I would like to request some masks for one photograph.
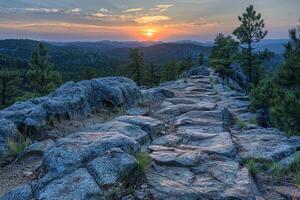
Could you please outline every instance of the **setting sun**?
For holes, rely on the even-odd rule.
[[[143,35],[144,39],[151,39],[149,38],[154,39],[158,39],[156,38],[158,34],[158,30],[153,28],[145,28],[147,29],[143,29],[141,33]]]
[[[147,31],[147,35],[149,38],[152,37],[153,33],[149,31],[148,33]]]

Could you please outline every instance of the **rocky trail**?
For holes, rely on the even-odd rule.
[[[248,112],[249,99],[245,94],[229,89],[210,69],[209,73],[194,76],[178,81],[167,83],[160,87],[143,91],[143,108],[134,108],[127,111],[128,115],[123,115],[101,124],[96,119],[94,124],[82,127],[74,133],[60,138],[44,140],[34,144],[25,151],[24,155],[28,155],[26,159],[31,159],[38,154],[40,159],[28,172],[32,177],[11,185],[19,186],[5,194],[0,200],[20,199],[25,200],[35,199],[39,200],[104,199],[121,199],[125,200],[136,199],[188,200],[207,199],[281,199],[300,199],[300,188],[289,181],[276,181],[266,172],[262,172],[254,177],[244,165],[244,160],[251,159],[270,161],[274,160],[285,166],[290,162],[300,149],[300,137],[288,137],[282,132],[276,129],[259,127],[254,123],[255,115]],[[136,171],[139,167],[140,161],[137,155],[147,151],[152,162],[144,171],[144,175],[136,175]],[[2,194],[12,187],[0,190]],[[6,184],[3,178],[1,185]],[[5,168],[17,164],[13,163]],[[22,174],[27,170],[20,170]],[[240,126],[241,121],[245,126]]]

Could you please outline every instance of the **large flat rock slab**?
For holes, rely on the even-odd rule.
[[[101,157],[99,157],[90,162],[87,166],[88,171],[90,172],[95,179],[98,185],[101,187],[117,186],[118,182],[119,183],[130,176],[134,171],[137,167],[137,162],[135,158],[126,153],[119,149],[113,149],[107,152]]]
[[[61,179],[56,180],[47,185],[44,189],[37,193],[36,198],[38,200],[75,200],[73,199],[80,200],[95,200],[99,199],[103,196],[103,192],[98,186],[93,178],[85,168],[81,168],[66,176]]]
[[[170,106],[158,111],[156,114],[160,116],[177,116],[194,110],[205,111],[211,110],[215,109],[216,105],[217,104],[207,102],[203,103],[193,104],[179,104]]]
[[[115,121],[123,122],[139,126],[141,127],[141,129],[148,133],[151,138],[152,139],[161,135],[162,131],[164,131],[165,127],[165,124],[161,121],[150,117],[142,116],[122,116],[116,118]]]
[[[239,148],[239,153],[242,159],[250,158],[270,160],[279,160],[290,155],[296,151],[296,147],[289,143],[289,141],[287,137],[279,133],[283,132],[281,132],[275,129],[253,129],[234,135],[234,141],[238,144]]]
[[[129,154],[133,154],[139,152],[140,145],[133,139],[129,137],[119,133],[115,132],[102,132],[88,133],[83,132],[83,133],[74,134],[69,137],[63,138],[56,142],[56,146],[48,150],[45,155],[44,163],[48,170],[49,171],[58,174],[65,174],[75,170],[83,166],[87,162],[92,160],[97,157],[103,155],[107,151],[114,148],[118,148]]]

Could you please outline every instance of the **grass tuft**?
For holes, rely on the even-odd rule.
[[[32,143],[30,139],[25,137],[20,134],[19,138],[16,139],[12,138],[8,138],[6,142],[8,150],[8,156],[13,157],[15,157],[16,156],[28,146]]]
[[[137,171],[139,175],[142,175],[146,172],[145,171],[149,166],[151,162],[151,160],[147,152],[141,152],[136,155],[136,159],[138,163]]]
[[[253,159],[246,159],[244,162],[244,166],[246,166],[251,174],[251,175],[255,177],[260,171],[260,170],[257,165],[256,161]]]
[[[243,130],[246,126],[246,123],[244,121],[240,120],[239,119],[238,124],[239,129]]]

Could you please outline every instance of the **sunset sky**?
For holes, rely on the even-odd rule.
[[[77,40],[86,41],[105,40],[103,39],[116,40],[162,40],[169,41],[189,39],[189,40],[208,41],[213,39],[217,33],[221,32],[226,33],[230,33],[238,24],[237,16],[241,14],[247,5],[254,4],[255,8],[260,12],[265,20],[267,28],[269,32],[268,38],[288,38],[288,29],[296,26],[300,18],[300,0],[184,0],[70,0],[0,0],[0,38],[25,38],[41,40],[58,41],[73,41]]]

